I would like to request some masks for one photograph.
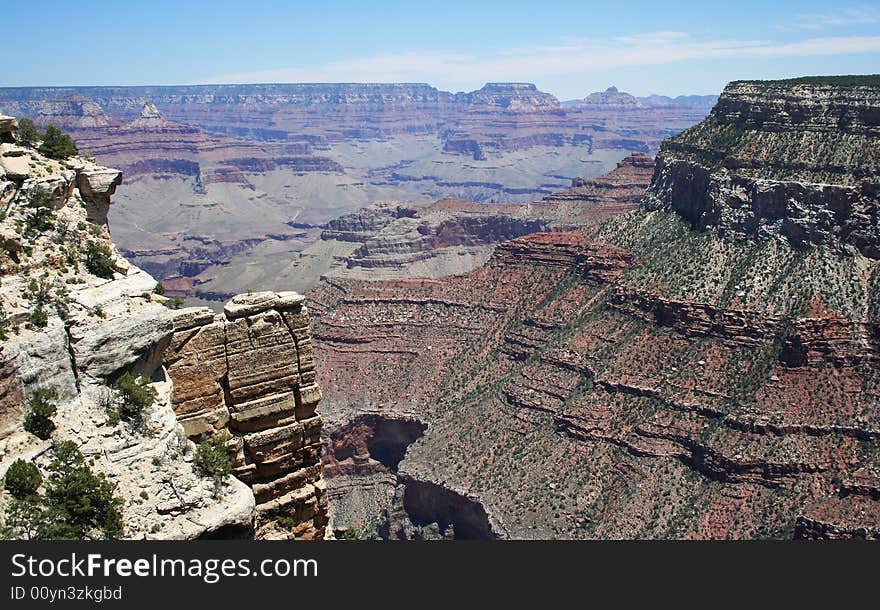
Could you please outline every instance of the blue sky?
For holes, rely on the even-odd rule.
[[[198,0],[106,1],[79,2],[44,0],[38,4],[16,1],[4,5],[4,64],[0,72],[0,86],[177,84],[219,82],[425,82],[450,91],[471,90],[488,81],[529,81],[565,100],[613,85],[636,94],[716,93],[730,80],[746,78],[777,78],[813,74],[880,73],[880,1],[844,3],[802,1],[674,2],[629,0],[537,2],[469,0],[343,2],[311,0],[307,2]]]

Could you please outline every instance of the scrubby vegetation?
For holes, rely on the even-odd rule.
[[[85,254],[85,265],[89,272],[99,277],[107,279],[112,279],[115,268],[112,257],[111,251],[107,245],[95,240],[91,240],[86,243]]]
[[[56,427],[51,418],[56,414],[57,410],[55,402],[57,398],[57,392],[53,389],[39,389],[33,394],[29,400],[23,424],[25,430],[44,440],[48,439]]]
[[[129,372],[125,372],[114,384],[119,399],[116,411],[122,420],[138,422],[142,420],[144,412],[154,401],[156,397],[156,390],[149,385],[149,380],[142,376],[135,377]]]
[[[211,478],[214,483],[214,496],[218,496],[226,477],[232,472],[232,463],[224,438],[217,437],[200,443],[197,447],[193,461],[193,465],[197,473],[204,477]]]
[[[4,477],[4,487],[14,498],[23,499],[35,494],[43,480],[38,468],[34,464],[18,459],[10,465]]]
[[[38,142],[42,139],[42,135],[32,120],[25,118],[19,121],[17,135],[18,144],[23,147],[34,148]]]
[[[71,136],[63,132],[55,125],[49,124],[42,138],[42,143],[39,148],[39,152],[49,158],[62,160],[78,154],[78,150]]]
[[[3,524],[0,533],[4,538],[38,540],[119,538],[123,531],[121,508],[124,501],[115,494],[114,488],[103,475],[93,473],[75,443],[70,440],[56,444],[53,448],[53,459],[48,468],[49,475],[45,482],[45,494],[37,495],[35,487],[33,493],[16,496],[6,506]],[[29,472],[25,487],[33,488],[33,473]]]
[[[24,220],[21,232],[24,237],[33,238],[45,232],[53,227],[54,197],[53,193],[44,187],[38,185],[33,187],[28,191],[25,206]]]
[[[829,76],[810,76],[787,79],[773,80],[736,81],[755,84],[772,85],[782,84],[783,85],[830,85],[840,87],[863,87],[880,88],[880,74],[872,75],[851,75]]]

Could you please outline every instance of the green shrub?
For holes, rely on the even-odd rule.
[[[347,528],[343,534],[343,540],[356,541],[363,539],[359,531],[353,528]]]
[[[80,539],[93,538],[100,532],[100,537],[114,539],[122,535],[123,527],[121,511],[122,500],[114,495],[114,488],[103,475],[94,475],[74,442],[66,441],[54,446],[55,457],[49,468],[51,473],[46,484],[44,524],[40,529],[40,537],[47,539]]]
[[[183,298],[178,295],[176,295],[168,301],[167,306],[172,309],[176,310],[181,309],[185,302]]]
[[[163,295],[165,294],[165,290],[164,286],[161,281],[156,283],[156,285],[153,292],[158,295]]]
[[[37,185],[30,189],[27,194],[27,199],[25,203],[25,212],[23,232],[24,236],[30,238],[46,231],[54,227],[53,215],[54,213],[54,194],[47,188]]]
[[[91,240],[87,242],[85,250],[85,265],[89,272],[99,277],[106,279],[112,279],[115,271],[115,267],[110,250],[108,246],[97,241]]]
[[[19,121],[17,136],[18,144],[24,147],[33,148],[37,142],[42,139],[42,135],[32,120],[26,118]]]
[[[29,400],[28,405],[23,424],[25,430],[44,440],[48,439],[55,427],[54,423],[50,418],[56,414],[57,410],[54,402],[57,397],[57,392],[53,389],[39,389],[33,394]]]
[[[126,372],[116,381],[115,386],[121,402],[118,408],[118,412],[121,418],[127,420],[138,420],[142,417],[144,410],[152,404],[156,397],[156,390],[149,386],[149,380],[142,376],[135,378],[130,372]]]
[[[11,464],[6,473],[4,480],[4,487],[13,497],[21,499],[36,494],[42,480],[39,470],[34,464],[25,461],[21,459],[18,459]]]
[[[208,441],[201,442],[197,447],[193,461],[193,465],[197,473],[204,477],[210,477],[214,483],[214,495],[217,497],[225,479],[232,471],[232,462],[228,451],[222,438],[215,438]]]
[[[45,328],[48,324],[48,314],[43,307],[42,304],[37,304],[36,306],[29,316],[28,321],[31,326],[38,329]]]
[[[62,132],[59,128],[51,124],[47,126],[46,131],[43,137],[43,141],[38,150],[41,154],[54,159],[65,159],[78,153],[77,148],[73,140],[69,135]]]

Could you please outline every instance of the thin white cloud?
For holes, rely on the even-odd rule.
[[[696,40],[681,32],[655,32],[603,40],[588,39],[566,40],[557,45],[518,47],[486,58],[471,54],[427,52],[388,54],[330,62],[314,66],[305,66],[223,75],[204,81],[208,83],[302,82],[428,82],[444,89],[461,90],[476,88],[488,81],[538,81],[547,77],[583,74],[593,71],[638,66],[670,64],[691,60],[726,59],[755,59],[818,56],[831,56],[880,52],[880,36],[862,36],[816,37],[794,42],[778,42],[763,40]]]
[[[841,8],[833,12],[823,13],[806,13],[795,16],[793,23],[796,27],[816,30],[849,26],[859,26],[880,24],[880,7],[872,6],[854,6],[856,7]]]

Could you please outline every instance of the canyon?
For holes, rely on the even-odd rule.
[[[631,152],[655,153],[662,140],[702,120],[715,98],[636,98],[615,90],[565,103],[527,83],[489,83],[477,91],[452,94],[424,84],[315,84],[207,85],[152,87],[0,88],[0,112],[33,119],[40,125],[55,123],[73,135],[81,150],[125,172],[127,187],[116,196],[112,210],[113,239],[126,257],[195,305],[206,305],[219,312],[224,302],[238,292],[276,289],[275,277],[281,272],[286,287],[302,292],[314,286],[321,273],[285,267],[320,248],[321,234],[330,220],[372,204],[429,204],[445,198],[482,203],[530,203],[567,187],[576,178],[594,178],[606,173]],[[462,272],[486,259],[485,248],[465,265],[455,257],[446,272]]]
[[[52,440],[71,440],[121,494],[126,538],[389,539],[880,539],[880,229],[878,225],[880,97],[876,76],[730,82],[710,112],[699,99],[636,98],[614,89],[563,103],[525,83],[491,83],[476,92],[451,95],[423,85],[282,85],[0,90],[0,108],[61,123],[108,158],[117,155],[134,183],[85,155],[56,161],[15,143],[15,119],[0,116],[0,218],[3,340],[0,362],[0,470],[22,457],[45,471],[54,446],[23,429],[24,404],[42,388],[56,391],[58,406]],[[194,194],[280,192],[261,178],[351,175],[354,147],[376,161],[403,141],[426,143],[424,159],[477,167],[517,158],[540,170],[536,157],[582,147],[614,152],[592,168],[522,192],[476,180],[422,197],[363,198],[297,215],[283,197],[244,208],[254,224],[234,240],[168,226],[166,233],[199,244],[185,253],[177,243],[140,252],[175,291],[212,305],[177,309],[148,272],[132,264],[110,238],[123,191],[166,187]],[[107,409],[115,382],[126,372],[145,376],[156,395],[140,426],[110,421]],[[217,443],[231,459],[232,475],[214,483],[194,466],[196,443]],[[391,190],[450,182],[438,173],[422,173],[418,161],[394,166]],[[82,257],[96,244],[107,249],[111,270],[99,277]],[[50,224],[35,224],[32,200],[42,188],[51,193]],[[236,227],[230,198],[203,216]],[[693,126],[675,123],[699,113],[708,115]],[[372,186],[391,177],[375,165]]]
[[[497,245],[485,265],[452,277],[379,279],[332,278],[308,293],[328,438],[328,482],[333,526],[339,535],[394,538],[880,538],[877,359],[880,354],[880,269],[877,254],[877,134],[880,100],[874,79],[732,82],[704,122],[663,143],[642,205],[599,224],[522,236]],[[392,438],[401,461],[389,466],[382,450],[396,421],[419,429]]]

